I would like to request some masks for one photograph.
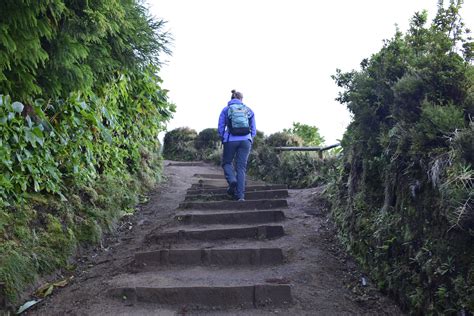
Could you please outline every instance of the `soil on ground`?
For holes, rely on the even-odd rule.
[[[294,303],[287,307],[271,307],[255,309],[207,310],[189,310],[158,306],[151,304],[131,305],[112,299],[106,295],[111,280],[135,277],[130,267],[135,252],[151,250],[145,238],[152,232],[164,231],[175,225],[174,216],[179,203],[183,202],[186,192],[196,180],[194,174],[215,173],[223,172],[219,167],[205,164],[198,166],[177,166],[169,161],[165,161],[164,181],[149,193],[148,201],[138,206],[135,214],[122,219],[115,232],[107,234],[100,246],[90,249],[82,249],[75,259],[76,268],[73,272],[65,271],[54,276],[59,279],[74,276],[68,285],[62,288],[56,288],[52,294],[24,314],[29,315],[399,315],[403,314],[392,300],[378,292],[369,278],[358,267],[354,260],[344,252],[343,248],[336,238],[336,231],[331,222],[326,205],[321,197],[322,187],[297,190],[289,190],[288,207],[285,211],[287,219],[283,222],[286,235],[271,242],[284,250],[286,263],[273,270],[272,275],[282,275],[273,279],[275,283],[282,281],[290,284]],[[239,275],[245,276],[246,270],[236,267],[233,273],[225,273],[217,268],[216,274],[223,278],[235,279]],[[196,273],[196,268],[178,273]]]

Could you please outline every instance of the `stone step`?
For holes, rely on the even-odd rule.
[[[278,190],[284,190],[288,189],[287,185],[277,184],[268,184],[264,185],[247,185],[245,189],[247,193],[254,191]],[[212,188],[191,188],[187,190],[187,194],[226,194],[227,188],[228,187],[214,188],[210,187]]]
[[[269,211],[247,211],[229,212],[209,213],[208,211],[196,213],[194,212],[180,213],[175,216],[176,220],[183,224],[239,224],[262,223],[278,222],[284,220],[285,216],[283,212],[278,210],[273,210]]]
[[[248,192],[244,195],[246,200],[269,199],[273,199],[284,198],[288,197],[288,189],[283,189],[281,190],[275,190],[253,191]],[[214,194],[187,194],[184,201],[207,200],[207,201],[214,200],[232,200],[232,197],[227,194],[228,193],[222,194]]]
[[[187,162],[171,162],[166,166],[184,167],[202,166],[207,166],[207,164],[201,161],[191,161]]]
[[[202,188],[225,188],[229,187],[227,181],[223,180],[211,179],[201,179],[196,183],[191,184],[191,188],[197,189]],[[259,181],[255,181],[250,180],[246,181],[246,186],[253,185],[264,185],[264,183]]]
[[[235,201],[224,201],[190,202],[184,202],[179,204],[179,208],[182,209],[211,210],[221,209],[236,210],[259,210],[280,208],[284,208],[288,207],[287,199],[266,199],[264,200],[257,200]]]
[[[258,248],[236,249],[222,248],[220,249],[164,249],[156,251],[144,252],[136,253],[134,257],[134,266],[140,268],[150,268],[158,266],[177,265],[202,265],[206,266],[213,265],[227,266],[244,265],[262,265],[279,264],[283,263],[283,254],[281,248]]]
[[[192,229],[166,232],[162,233],[152,233],[145,238],[149,242],[179,242],[187,240],[199,240],[203,241],[212,240],[239,239],[256,239],[260,240],[280,237],[284,235],[284,228],[280,225],[262,225],[258,226],[249,226],[211,229]]]
[[[188,309],[217,308],[227,308],[231,307],[246,308],[254,308],[272,306],[283,306],[291,304],[292,300],[290,285],[284,284],[273,285],[263,284],[255,284],[257,285],[235,286],[194,286],[172,287],[129,287],[113,288],[108,291],[108,295],[123,301],[129,305],[133,305],[139,303],[153,303],[163,305],[170,305]]]
[[[213,173],[211,174],[194,174],[194,177],[205,179],[220,179],[225,180],[225,176],[221,173],[222,174]]]
[[[285,228],[283,236],[277,238],[265,239],[260,240],[251,238],[231,239],[209,240],[188,240],[176,243],[165,242],[146,242],[141,251],[152,251],[164,249],[222,249],[220,248],[230,249],[265,248],[282,248],[284,253],[291,249],[290,245],[292,238],[290,234],[286,232],[286,226]],[[225,227],[229,227],[229,225],[212,225],[220,228]],[[194,228],[191,230],[195,230],[199,228]],[[194,227],[193,225],[188,227]]]

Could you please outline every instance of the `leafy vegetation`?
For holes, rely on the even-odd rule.
[[[293,146],[298,147],[303,145],[303,139],[297,135],[294,135],[287,132],[277,132],[273,134],[272,134],[265,138],[264,143],[266,145],[270,147],[287,147],[285,146],[291,147]]]
[[[406,34],[397,31],[393,38],[386,41],[382,49],[368,59],[362,60],[360,71],[338,72],[333,78],[343,90],[338,99],[353,113],[353,120],[342,139],[343,161],[336,171],[337,178],[328,192],[333,204],[333,215],[340,229],[340,236],[349,249],[370,273],[380,288],[394,296],[403,306],[414,314],[465,314],[474,311],[474,177],[473,169],[474,159],[474,104],[473,94],[474,72],[472,61],[473,44],[459,14],[462,1],[451,1],[447,7],[440,2],[438,12],[431,25],[427,26],[427,12],[416,13]]]
[[[0,3],[2,18],[0,22],[0,90],[0,280],[6,283],[8,296],[11,300],[38,275],[66,265],[69,257],[80,243],[99,242],[102,232],[112,228],[117,219],[127,212],[131,212],[141,196],[159,179],[161,159],[159,155],[160,147],[157,136],[174,113],[174,106],[167,101],[166,91],[160,87],[161,81],[158,75],[160,54],[167,51],[168,35],[161,30],[163,22],[152,19],[142,5],[132,0],[70,2],[61,0],[50,0],[38,2],[6,0]]]
[[[284,129],[284,132],[293,135],[297,136],[301,138],[304,146],[321,146],[324,142],[324,138],[319,134],[319,130],[316,126],[312,126],[304,124],[297,122],[293,122],[293,127],[289,129]]]
[[[327,178],[336,161],[335,156],[331,155],[321,159],[317,152],[282,152],[275,150],[275,147],[297,147],[322,144],[317,139],[322,140],[322,138],[313,137],[311,143],[307,137],[306,141],[294,133],[289,133],[286,128],[283,132],[277,132],[264,138],[261,145],[254,147],[249,157],[248,168],[249,174],[255,178],[274,183],[286,184],[291,188],[303,188],[314,187],[327,181]],[[315,134],[311,133],[307,135],[318,135],[317,128],[308,126]],[[293,126],[303,126],[303,124],[298,123],[294,123]]]
[[[332,169],[336,168],[337,162],[336,157],[332,155],[321,159],[316,152],[280,152],[276,151],[270,146],[264,146],[252,152],[249,158],[248,171],[252,177],[272,183],[288,184],[289,188],[308,188],[317,186],[326,183],[330,174],[332,174]]]
[[[286,146],[301,146],[305,143],[299,136],[286,131],[273,133],[267,137],[260,131],[257,132],[248,161],[248,172],[250,176],[273,183],[279,183],[288,184],[291,188],[313,187],[326,181],[329,174],[335,167],[336,160],[333,154],[322,161],[316,153],[302,153],[288,152],[278,153],[273,147]],[[217,130],[212,128],[204,129],[198,135],[194,130],[187,128],[178,128],[166,133],[164,140],[164,157],[173,160],[193,160],[197,159],[207,161],[219,165],[222,157],[222,148]],[[309,130],[315,132],[318,128],[309,126]],[[295,122],[294,126],[304,126]]]
[[[195,141],[197,137],[197,133],[195,130],[185,127],[177,128],[166,133],[163,142],[163,156],[165,159],[183,161],[190,161],[198,159],[198,153],[195,147],[196,142]],[[201,148],[204,148],[204,145],[201,145]]]

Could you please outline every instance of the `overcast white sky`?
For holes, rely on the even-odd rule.
[[[395,32],[395,23],[404,32],[414,12],[428,9],[430,22],[436,11],[438,0],[334,0],[330,1],[294,0],[147,0],[152,14],[169,22],[165,28],[174,36],[173,55],[166,57],[167,62],[163,67],[160,74],[163,80],[163,87],[169,90],[170,101],[177,105],[177,112],[167,129],[186,126],[193,128],[198,132],[205,128],[217,126],[218,116],[230,97],[230,90],[237,89],[244,94],[244,102],[255,111],[257,128],[267,135],[291,127],[294,121],[317,126],[329,145],[340,139],[351,117],[344,106],[335,101],[339,90],[331,77],[338,68],[347,71],[358,69],[361,60],[380,50],[383,39],[391,38]],[[471,27],[474,21],[474,0],[465,0],[462,13],[465,23]]]

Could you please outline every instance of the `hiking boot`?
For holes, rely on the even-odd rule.
[[[237,182],[231,182],[227,190],[227,194],[230,196],[234,197],[235,195],[236,188],[237,186]]]

